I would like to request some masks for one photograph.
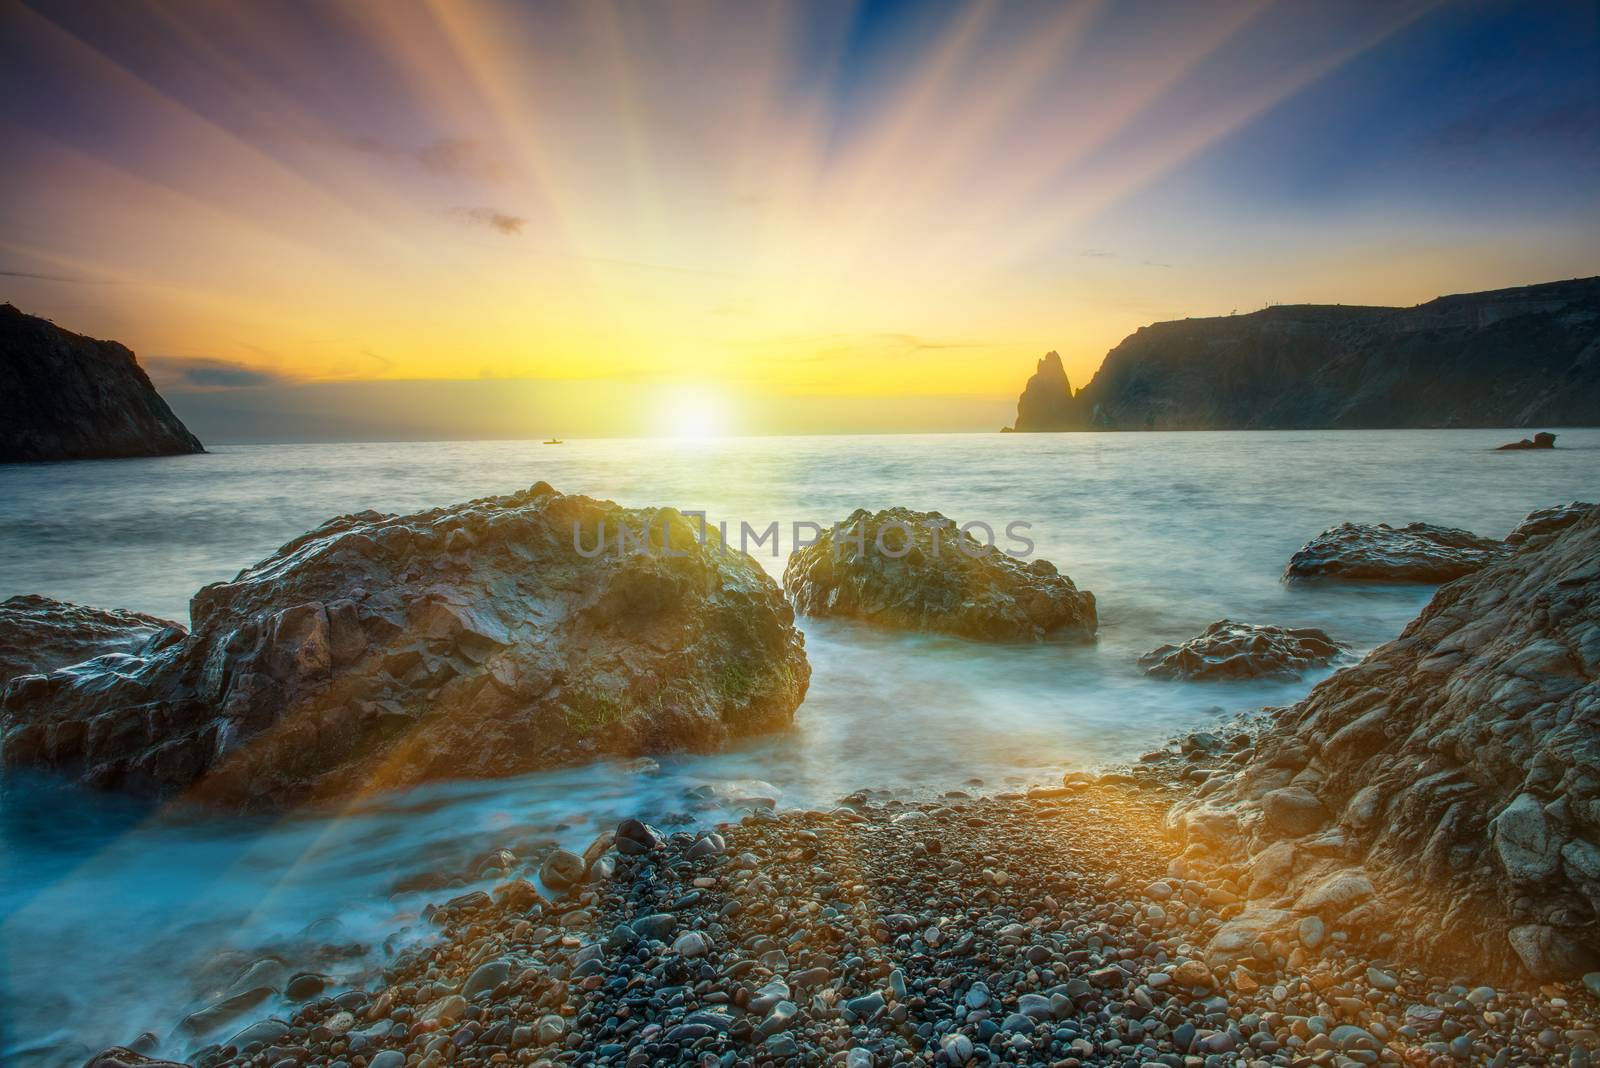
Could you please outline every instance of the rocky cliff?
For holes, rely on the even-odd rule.
[[[44,319],[28,315],[9,304],[0,305],[0,462],[42,461],[172,455],[204,452],[202,445],[170,409],[128,348],[116,342],[96,340],[67,331]]]
[[[1600,277],[1445,297],[1411,308],[1308,305],[1271,307],[1251,314],[1156,323],[1140,329],[1111,351],[1090,383],[1073,396],[1054,353],[1047,355],[1019,401],[1016,431],[1193,429],[1359,428],[1600,425],[1600,282]]]

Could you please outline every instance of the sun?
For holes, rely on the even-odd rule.
[[[682,440],[699,440],[724,436],[728,429],[728,405],[725,397],[716,391],[706,387],[674,387],[663,396],[660,422],[667,437]]]

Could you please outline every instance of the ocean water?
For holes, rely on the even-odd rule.
[[[1144,679],[1134,661],[1153,646],[1190,637],[1216,618],[1322,627],[1361,653],[1396,635],[1432,592],[1416,586],[1285,586],[1279,576],[1292,551],[1337,521],[1435,522],[1503,536],[1527,510],[1600,491],[1600,430],[1564,430],[1555,453],[1493,453],[1510,431],[1454,431],[885,436],[672,441],[606,441],[224,446],[202,457],[0,467],[0,598],[27,591],[187,620],[187,598],[333,515],[369,508],[404,512],[548,481],[562,491],[705,512],[712,522],[779,524],[786,553],[793,521],[836,522],[858,507],[910,506],[992,526],[1004,548],[1008,524],[1023,523],[1036,551],[1098,597],[1102,632],[1094,645],[991,646],[835,622],[802,621],[814,677],[792,729],[715,755],[662,757],[657,765],[600,764],[492,782],[443,783],[315,816],[249,819],[192,813],[77,791],[32,774],[0,780],[0,1064],[79,1065],[92,1050],[154,1031],[165,1053],[181,1055],[275,1009],[273,1001],[199,1036],[174,1031],[180,1017],[221,994],[248,963],[266,956],[356,982],[405,940],[427,936],[421,905],[463,891],[414,888],[429,873],[471,872],[471,861],[497,847],[580,846],[620,816],[638,814],[674,825],[734,816],[756,796],[783,806],[825,805],[860,787],[920,796],[950,789],[999,790],[1057,778],[1062,770],[1134,758],[1176,733],[1300,696],[1320,678],[1200,684]],[[757,557],[777,577],[784,559]]]

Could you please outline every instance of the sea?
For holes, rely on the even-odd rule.
[[[836,621],[800,620],[814,674],[792,728],[716,753],[586,765],[503,780],[436,783],[335,812],[269,817],[205,813],[79,790],[37,773],[0,773],[0,1064],[77,1067],[94,1051],[150,1033],[160,1053],[181,1057],[285,1006],[274,998],[199,1035],[177,1028],[181,1018],[222,996],[250,963],[266,958],[358,983],[405,945],[430,936],[420,912],[427,903],[483,886],[472,861],[504,845],[525,855],[551,843],[580,848],[622,816],[639,815],[675,830],[738,817],[755,807],[828,807],[857,789],[914,800],[953,790],[996,793],[1059,780],[1064,771],[1134,760],[1176,735],[1301,698],[1328,670],[1295,679],[1196,683],[1145,678],[1136,659],[1154,647],[1189,638],[1217,619],[1323,628],[1359,656],[1397,635],[1432,595],[1425,585],[1285,585],[1283,565],[1304,542],[1337,522],[1438,523],[1501,537],[1532,509],[1600,493],[1600,429],[1560,430],[1557,451],[1494,452],[1522,432],[1484,430],[779,437],[726,439],[223,445],[197,457],[0,466],[0,599],[28,592],[188,621],[188,599],[332,516],[369,509],[405,513],[548,482],[563,492],[706,513],[708,523],[780,531],[751,552],[777,578],[798,523],[834,524],[858,507],[936,510],[1009,550],[1046,558],[1098,599],[1100,634],[1093,644],[992,645]]]

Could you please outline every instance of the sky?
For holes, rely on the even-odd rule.
[[[1600,273],[1600,6],[1588,3],[1268,2],[769,3],[579,2],[0,2],[0,298],[78,332],[128,343],[190,426],[207,441],[992,430],[1011,420],[1017,394],[1043,352],[1058,349],[1077,387],[1122,338],[1148,322],[1302,302],[1410,305],[1442,295]]]

